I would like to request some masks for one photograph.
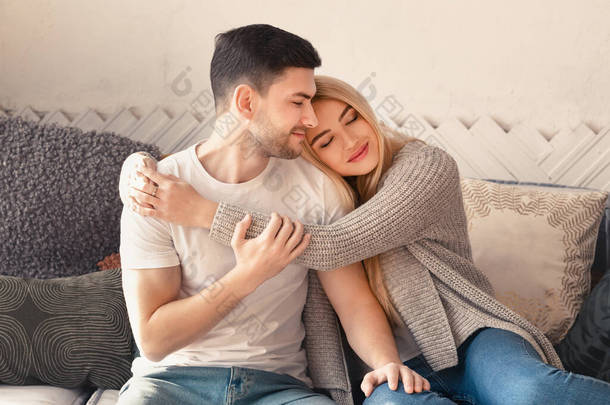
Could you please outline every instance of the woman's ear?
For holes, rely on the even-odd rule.
[[[235,88],[233,96],[234,104],[239,115],[243,117],[244,119],[249,120],[253,117],[254,113],[254,108],[255,90],[250,86],[246,84],[241,84]]]

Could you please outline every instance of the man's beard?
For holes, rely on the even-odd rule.
[[[267,157],[274,157],[282,159],[295,159],[301,155],[302,150],[295,150],[290,147],[290,141],[292,136],[291,132],[298,129],[294,128],[287,132],[275,126],[263,111],[255,121],[255,127],[245,135],[249,137],[247,144],[256,150],[261,154]]]

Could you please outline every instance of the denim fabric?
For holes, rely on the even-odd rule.
[[[379,385],[365,401],[363,405],[421,404],[509,404],[513,405],[524,404],[532,405],[543,404],[582,404],[593,405],[610,403],[610,384],[594,378],[560,370],[543,362],[533,347],[522,337],[512,332],[495,328],[482,328],[473,333],[458,349],[458,365],[453,367],[434,372],[421,355],[403,363],[431,382],[431,390],[418,393],[407,394],[401,382],[396,391],[392,391],[386,383]]]
[[[251,405],[278,405],[282,404],[301,405],[329,405],[334,403],[329,397],[312,391],[305,383],[288,375],[241,367],[208,367],[190,366],[186,367],[168,366],[156,369],[141,376],[132,376],[120,390],[117,404],[122,405],[208,405]]]

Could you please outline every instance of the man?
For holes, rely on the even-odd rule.
[[[314,69],[320,65],[320,58],[309,42],[295,35],[268,25],[249,25],[218,35],[210,73],[216,108],[217,120],[211,137],[159,162],[158,172],[183,179],[205,197],[237,203],[252,209],[278,212],[261,235],[253,239],[245,239],[249,218],[244,219],[233,236],[232,250],[209,239],[207,230],[180,226],[134,213],[125,205],[121,220],[121,256],[124,292],[130,321],[139,352],[132,365],[133,377],[120,389],[119,404],[193,404],[197,403],[268,404],[333,404],[330,398],[313,390],[313,382],[307,374],[307,359],[302,344],[305,333],[301,317],[307,293],[307,268],[291,263],[307,246],[308,238],[303,236],[303,222],[292,223],[286,215],[293,215],[305,222],[330,223],[344,215],[336,189],[320,171],[299,157],[306,128],[318,125],[310,100],[315,95]],[[396,379],[406,368],[400,361],[391,331],[383,311],[371,291],[360,263],[319,274],[320,281],[342,323],[351,346],[362,359],[382,377]],[[155,193],[172,193],[160,188]]]

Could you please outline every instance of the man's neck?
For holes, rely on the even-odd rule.
[[[263,155],[257,147],[253,145],[246,130],[241,131],[238,135],[229,137],[220,134],[220,132],[215,130],[209,138],[204,142],[198,144],[195,151],[199,161],[208,173],[217,180],[221,182],[234,184],[241,183],[251,180],[263,172],[269,162],[269,157]]]

